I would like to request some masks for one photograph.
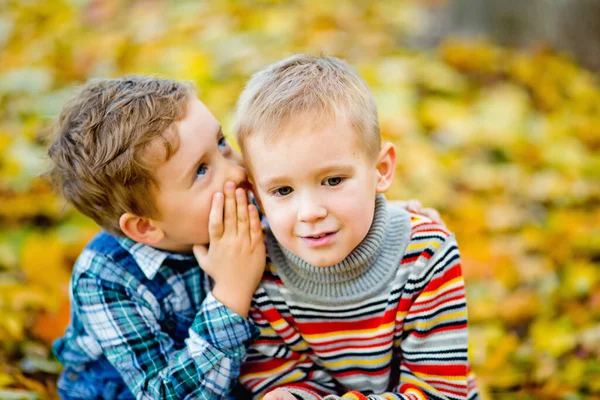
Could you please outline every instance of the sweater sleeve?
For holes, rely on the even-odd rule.
[[[399,304],[397,321],[399,321],[395,343],[395,356],[400,360],[399,383],[391,392],[366,395],[355,391],[349,392],[341,396],[326,396],[326,400],[341,399],[366,399],[370,400],[399,399],[410,400],[437,399],[475,399],[477,395],[467,356],[468,344],[466,299],[459,252],[455,239],[450,235],[443,243],[434,243],[423,250],[415,264],[415,271],[409,278]]]
[[[251,318],[260,330],[260,337],[249,347],[247,357],[241,369],[240,381],[252,394],[254,398],[260,398],[269,392],[277,389],[287,391],[293,394],[298,398],[308,400],[320,399],[324,396],[336,393],[336,385],[331,375],[316,363],[311,355],[310,350],[303,346],[298,339],[299,335],[291,325],[286,322],[279,312],[272,304],[262,288],[256,292],[250,314]]]

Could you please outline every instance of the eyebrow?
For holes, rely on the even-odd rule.
[[[200,165],[201,165],[205,157],[205,152],[203,152],[198,158],[196,162],[191,166],[183,176],[183,178],[189,181],[192,176],[195,176],[195,173]],[[220,124],[219,127],[216,133],[215,137],[217,142],[223,136],[222,127]]]
[[[347,174],[351,174],[355,169],[354,165],[348,164],[329,164],[331,165],[326,165],[314,171],[311,171],[311,174],[315,174],[317,176],[324,176],[330,173],[334,172],[342,175]],[[270,188],[290,181],[290,176],[279,176],[269,177],[264,180],[259,182],[259,186],[263,188]]]

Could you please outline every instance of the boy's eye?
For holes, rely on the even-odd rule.
[[[292,187],[286,186],[285,187],[281,187],[275,190],[274,191],[273,193],[278,196],[282,196],[280,197],[286,196],[292,193],[293,191]]]
[[[196,174],[197,178],[198,177],[202,176],[206,174],[208,170],[208,168],[206,164],[201,164],[198,168]]]
[[[227,147],[228,145],[228,143],[225,137],[224,136],[219,139],[218,144],[219,149],[221,150]]]
[[[343,178],[341,177],[332,177],[324,180],[324,184],[327,186],[337,186],[343,182]]]

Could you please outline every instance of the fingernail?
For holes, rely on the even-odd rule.
[[[220,192],[218,192],[214,194],[214,199],[216,200],[220,200],[223,196],[224,195]]]
[[[229,189],[234,189],[235,187],[235,183],[231,181],[227,181],[226,184],[226,188]]]

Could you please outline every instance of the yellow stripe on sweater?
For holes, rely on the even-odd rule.
[[[389,355],[385,355],[376,359],[365,359],[361,358],[347,359],[333,362],[329,362],[322,360],[323,365],[329,368],[342,367],[350,365],[370,365],[385,364],[389,364],[391,359],[391,354]]]
[[[423,379],[428,379],[433,378],[441,380],[446,380],[454,382],[464,382],[466,387],[466,376],[457,376],[439,375],[427,374],[419,372],[413,372],[413,374]]]
[[[430,321],[426,322],[417,321],[413,323],[406,324],[403,329],[407,330],[414,329],[415,327],[422,328],[428,328],[436,325],[443,321],[455,319],[458,319],[462,317],[466,317],[467,313],[465,309],[465,311],[461,311],[449,314],[441,315]]]
[[[293,382],[297,382],[301,380],[305,375],[304,373],[300,371],[296,371],[283,379],[278,380],[277,383],[278,385]]]
[[[440,293],[444,291],[449,287],[454,285],[459,282],[462,282],[463,279],[462,276],[458,276],[448,281],[443,284],[438,288],[435,290],[422,292],[419,296],[419,297],[415,303],[423,302],[426,301],[431,298],[436,296]]]
[[[423,381],[416,379],[411,378],[413,377],[407,376],[403,376],[401,380],[412,384],[425,390],[426,390],[430,391],[434,393],[438,393],[439,391],[432,386]]]
[[[435,249],[439,249],[440,247],[440,243],[436,241],[426,241],[428,242],[415,243],[408,245],[405,252],[412,250],[430,247],[434,247]]]
[[[380,325],[377,327],[369,329],[346,330],[342,331],[335,331],[330,333],[308,334],[303,334],[304,338],[309,341],[317,341],[317,339],[333,338],[338,337],[344,337],[348,339],[362,335],[371,335],[375,333],[381,334],[385,331],[393,329],[396,321],[392,321],[392,322],[385,324]]]
[[[413,214],[412,212],[410,216],[411,218],[411,227],[415,228],[414,227],[422,223],[428,223],[432,222],[432,220],[428,218],[422,216],[418,214]]]
[[[288,322],[286,321],[282,318],[281,318],[274,321],[269,321],[269,322],[275,329],[279,329],[287,325],[289,326]]]

